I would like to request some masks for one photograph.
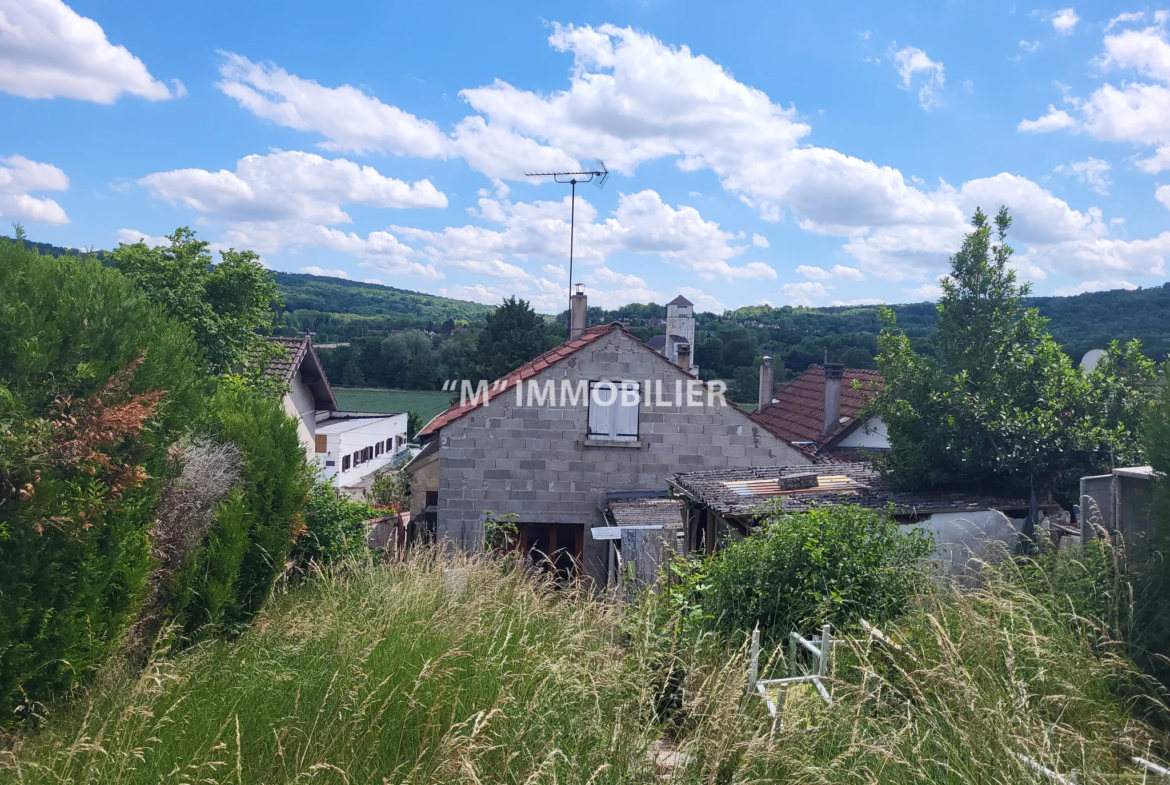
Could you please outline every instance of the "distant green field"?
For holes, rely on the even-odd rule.
[[[344,388],[334,386],[334,392],[341,410],[346,411],[377,412],[404,412],[415,411],[421,415],[424,423],[447,408],[452,398],[452,394],[445,392],[416,391],[375,388]]]

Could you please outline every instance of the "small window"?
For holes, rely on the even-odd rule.
[[[588,409],[588,439],[602,441],[637,441],[639,424],[640,386],[637,382],[622,382],[600,381],[590,383]]]
[[[351,460],[350,456],[346,455],[343,459],[342,464],[342,471],[349,471],[351,464]]]
[[[327,441],[328,443],[327,435],[315,435],[315,453],[326,453],[328,448]]]
[[[353,458],[353,465],[355,466],[360,464],[361,460],[361,455],[360,451],[355,451],[352,456]]]
[[[328,460],[324,463],[327,467],[331,467],[336,465],[336,462],[332,460]]]
[[[381,455],[383,446],[382,442],[378,442],[375,446],[375,456]]]

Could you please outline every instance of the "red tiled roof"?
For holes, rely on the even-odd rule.
[[[590,327],[578,338],[568,341],[545,353],[489,385],[487,391],[487,400],[511,390],[516,384],[533,376],[582,349],[612,331],[625,331],[620,321],[607,324]],[[431,420],[417,433],[416,437],[425,437],[437,433],[444,426],[458,419],[482,405],[482,400],[476,403],[455,404]]]
[[[850,432],[859,424],[856,418],[863,407],[871,402],[884,385],[884,379],[878,371],[862,369],[844,368],[841,393],[840,423],[823,439],[825,385],[823,365],[815,364],[773,396],[776,401],[750,416],[773,434],[809,452],[814,452]]]

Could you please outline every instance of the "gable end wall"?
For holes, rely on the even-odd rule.
[[[438,536],[471,549],[479,546],[484,511],[519,514],[522,523],[581,523],[587,528],[604,524],[600,511],[607,491],[667,491],[667,477],[683,471],[809,463],[808,457],[748,418],[732,404],[708,406],[705,388],[700,407],[658,407],[644,395],[639,414],[639,447],[587,447],[587,407],[558,408],[527,405],[527,386],[523,404],[518,406],[512,389],[471,413],[441,428],[440,438]],[[551,379],[559,390],[561,380],[627,380],[662,384],[664,400],[673,398],[676,379],[685,383],[690,378],[636,339],[616,331],[531,378],[540,385]],[[586,573],[599,580],[605,580],[605,543],[594,541],[587,530],[583,541]]]

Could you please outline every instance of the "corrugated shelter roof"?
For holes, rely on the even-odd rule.
[[[824,425],[825,403],[825,381],[823,365],[815,364],[794,380],[776,392],[774,396],[775,402],[750,416],[777,436],[811,452],[830,446],[860,426],[858,414],[884,387],[884,378],[875,370],[845,368],[842,380],[839,423],[824,439],[821,434]]]
[[[867,461],[824,465],[796,465],[719,470],[676,474],[669,483],[695,501],[703,504],[724,517],[748,517],[756,507],[777,498],[781,499],[782,509],[787,512],[807,511],[815,505],[849,503],[875,509],[892,506],[896,515],[929,514],[939,512],[970,512],[989,509],[1027,509],[1027,499],[942,491],[920,492],[899,492],[887,483]],[[813,474],[815,484],[781,478],[806,477]]]
[[[549,351],[492,383],[488,387],[486,400],[490,401],[497,396],[511,391],[515,384],[531,377],[560,361],[574,354],[595,341],[613,331],[625,331],[620,321],[588,328],[577,338],[566,342]],[[455,404],[431,420],[418,432],[417,437],[422,438],[436,433],[443,427],[467,414],[482,405],[482,399],[476,403]]]
[[[676,498],[637,498],[635,499],[611,499],[608,503],[608,516],[616,526],[634,526],[661,525],[666,528],[679,528],[683,526],[683,505],[681,500]]]
[[[333,392],[312,344],[311,337],[306,335],[292,337],[280,336],[272,336],[267,339],[282,346],[285,351],[285,355],[272,360],[265,371],[265,375],[277,377],[286,384],[291,383],[299,369],[314,398],[314,409],[319,410],[336,411],[338,406]]]

